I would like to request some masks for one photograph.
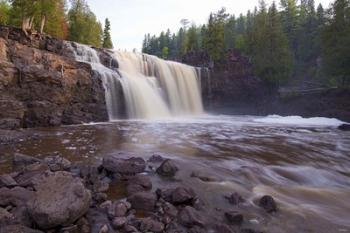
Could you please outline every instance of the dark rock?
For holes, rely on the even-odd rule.
[[[193,204],[196,199],[196,195],[193,189],[189,188],[181,187],[177,187],[172,193],[171,203],[175,204],[176,205],[184,204],[185,205],[193,205]]]
[[[201,213],[192,207],[188,206],[187,206],[181,210],[178,215],[178,219],[179,223],[187,227],[200,226],[202,227],[205,226],[205,221]]]
[[[93,195],[93,199],[99,204],[103,203],[104,202],[108,199],[108,195],[105,193],[96,193]]]
[[[76,224],[77,224],[79,231],[77,232],[82,233],[90,233],[90,225],[87,219],[83,217],[84,218],[80,218],[77,222]]]
[[[138,233],[139,232],[136,227],[135,227],[131,225],[125,225],[123,229],[124,231],[125,232],[130,233],[128,232],[133,233]]]
[[[4,226],[0,227],[0,233],[44,233],[41,231],[32,229],[25,226],[19,225],[7,225],[9,226]]]
[[[7,211],[7,210],[0,207],[0,226],[7,225],[8,225],[9,222],[13,221],[14,217],[11,213]]]
[[[198,226],[195,226],[191,228],[188,230],[188,233],[205,233],[209,232],[207,230],[203,228]]]
[[[125,217],[118,217],[114,218],[112,222],[112,226],[116,229],[119,229],[123,227],[127,222],[127,218]]]
[[[80,179],[72,177],[71,173],[63,172],[57,172],[51,174],[45,178],[37,185],[35,187],[36,192],[33,200],[27,204],[29,213],[37,225],[42,229],[49,229],[61,225],[65,226],[74,222],[87,212],[91,201],[91,194],[84,186]]]
[[[90,233],[100,233],[101,228],[103,231],[106,225],[107,226],[107,230],[109,230],[109,233],[110,233],[114,232],[107,215],[104,211],[92,208],[91,207],[86,215],[87,221],[89,223],[90,227]]]
[[[225,213],[225,216],[229,223],[233,225],[241,225],[243,222],[243,216],[242,214],[237,212],[238,211],[230,211]]]
[[[156,221],[150,218],[144,218],[140,220],[140,230],[143,232],[153,232],[157,233],[159,232],[163,232],[163,231],[165,227],[163,223]]]
[[[139,210],[152,211],[156,208],[155,207],[157,200],[157,195],[153,193],[145,192],[140,192],[132,195],[128,198],[128,200],[131,204],[133,209]]]
[[[6,175],[1,175],[0,178],[0,188],[6,186],[4,187],[8,187],[10,188],[18,185],[16,181],[15,181],[11,175],[5,174]]]
[[[25,205],[30,199],[31,201],[34,196],[34,192],[32,191],[30,191],[22,187],[16,187],[11,189],[5,188],[1,188],[0,191],[0,206],[6,206],[10,205],[17,206],[21,206]]]
[[[175,163],[172,160],[168,159],[167,159],[158,167],[156,171],[159,175],[168,177],[172,177],[175,176],[176,172],[179,170]]]
[[[44,159],[44,163],[45,163],[49,166],[50,170],[54,172],[56,171],[60,171],[69,170],[71,166],[71,162],[68,160],[58,155],[54,156],[52,156],[46,157]]]
[[[228,225],[224,224],[216,224],[214,227],[214,232],[217,233],[235,233],[235,231],[231,229]]]
[[[138,192],[150,190],[152,189],[152,183],[149,177],[148,176],[140,175],[136,175],[136,176],[129,179],[128,182],[127,191],[128,195]]]
[[[350,124],[343,124],[339,126],[338,129],[341,130],[346,131],[350,131]]]
[[[30,165],[36,163],[41,163],[41,160],[37,158],[32,157],[27,155],[16,153],[15,153],[13,157],[13,166],[16,168],[23,168],[25,166]]]
[[[257,231],[252,229],[246,228],[247,229],[242,229],[241,228],[240,233],[263,233],[261,231]]]
[[[122,201],[120,202],[115,203],[114,207],[115,209],[115,216],[118,217],[122,217],[126,215],[130,207],[130,204]]]
[[[125,174],[125,175],[141,173],[145,171],[146,166],[146,162],[141,158],[137,158],[133,157],[134,158],[125,159],[119,158],[115,156],[111,156],[109,157],[105,157],[103,160],[103,166],[107,171],[115,173]]]
[[[194,177],[199,179],[204,182],[214,182],[218,181],[215,177],[211,176],[210,175],[199,171],[196,171],[191,173],[191,177]]]
[[[273,198],[273,197],[266,195],[262,197],[259,201],[259,206],[263,208],[266,212],[270,213],[278,211],[277,210],[277,206]]]
[[[228,198],[229,203],[233,205],[237,205],[241,203],[245,202],[245,201],[242,196],[235,192],[235,193],[232,194],[228,196],[224,196],[226,197],[227,200]]]

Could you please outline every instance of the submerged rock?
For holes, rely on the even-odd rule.
[[[243,222],[243,215],[240,213],[236,211],[230,211],[225,213],[225,216],[229,223],[233,225],[241,225]]]
[[[139,210],[152,211],[156,208],[155,207],[157,200],[157,195],[153,193],[147,192],[138,192],[129,197],[128,200],[131,204],[133,209]]]
[[[225,197],[229,202],[229,203],[233,205],[237,205],[241,203],[245,202],[245,201],[241,195],[235,192],[234,193],[228,196],[225,196]]]
[[[172,177],[175,176],[176,172],[179,170],[175,163],[172,160],[168,159],[167,159],[158,167],[156,171],[159,175],[168,177]]]
[[[127,191],[128,195],[130,195],[134,193],[143,191],[147,191],[152,189],[152,183],[149,177],[144,175],[136,175],[136,176],[131,178],[128,180]]]
[[[86,213],[89,208],[91,200],[91,194],[84,186],[79,178],[74,178],[70,173],[64,172],[57,172],[51,174],[42,180],[39,184],[35,186],[36,192],[32,201],[28,205],[28,210],[30,215],[38,226],[43,229],[49,229],[61,225],[65,226],[74,222]]]
[[[54,156],[49,156],[44,158],[44,163],[45,163],[49,166],[50,170],[54,172],[57,171],[69,170],[71,167],[71,162],[68,160],[58,155]]]
[[[339,126],[338,129],[345,131],[350,131],[350,124],[343,124]]]
[[[182,187],[178,187],[172,192],[171,197],[171,202],[176,205],[184,204],[187,205],[193,205],[196,199],[196,195],[192,188],[188,188]]]
[[[275,201],[272,196],[266,195],[262,197],[259,201],[259,206],[263,208],[266,212],[270,213],[278,211],[277,210],[277,206]]]
[[[34,157],[18,153],[15,153],[13,157],[13,165],[16,169],[25,167],[25,166],[37,163],[41,163],[43,161],[39,159]]]
[[[181,210],[178,215],[178,220],[181,225],[182,223],[182,225],[190,228],[194,226],[199,226],[203,227],[205,225],[205,221],[204,218],[201,213],[192,207],[188,206],[187,206]]]
[[[108,171],[114,173],[119,173],[124,175],[135,174],[141,173],[145,171],[146,166],[146,162],[141,158],[136,158],[134,157],[126,159],[119,158],[115,156],[112,156],[108,157],[104,157],[102,166]]]

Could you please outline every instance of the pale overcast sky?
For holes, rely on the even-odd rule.
[[[253,10],[258,4],[258,0],[88,0],[91,9],[103,24],[106,17],[110,18],[112,29],[112,36],[113,42],[116,48],[130,51],[135,47],[139,52],[142,45],[142,41],[146,33],[157,34],[168,28],[173,32],[177,31],[181,25],[180,20],[185,18],[198,24],[202,24],[206,22],[210,13],[219,10],[222,6],[226,7],[228,13],[238,15],[241,13],[246,13],[248,9]],[[322,3],[324,7],[328,7],[332,0],[315,0],[316,4]],[[267,3],[271,3],[273,0],[266,0]]]

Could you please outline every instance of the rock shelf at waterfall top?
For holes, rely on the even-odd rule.
[[[94,232],[98,233],[117,232],[165,232],[169,233],[182,232],[198,233],[203,232],[231,233],[238,232],[263,232],[258,229],[245,227],[247,220],[241,209],[247,209],[247,203],[242,196],[236,192],[220,198],[232,207],[232,211],[224,211],[218,208],[213,212],[208,210],[205,203],[196,195],[205,190],[197,190],[181,185],[173,186],[168,184],[176,183],[176,173],[181,169],[176,161],[163,158],[162,156],[154,155],[146,161],[139,157],[124,157],[120,154],[105,157],[101,163],[89,165],[71,162],[58,155],[47,157],[40,159],[21,154],[14,154],[12,164],[13,173],[0,175],[0,233],[17,232],[29,233],[51,232],[63,232],[67,233],[82,232]],[[275,214],[278,209],[272,196],[265,196],[257,201],[261,211],[266,211],[266,216]],[[193,173],[189,179],[199,179],[203,182],[210,182],[202,172],[200,176]],[[164,181],[162,186],[155,187],[151,180],[151,176]],[[119,195],[114,195],[109,192],[111,186],[118,188]]]

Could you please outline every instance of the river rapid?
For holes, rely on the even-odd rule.
[[[11,171],[11,158],[14,152],[40,157],[56,154],[60,154],[72,161],[87,163],[99,163],[103,156],[117,154],[126,157],[132,155],[148,158],[155,154],[174,159],[179,164],[180,170],[173,181],[169,182],[152,175],[155,190],[159,185],[173,187],[179,184],[192,187],[204,203],[209,213],[237,208],[245,216],[244,227],[249,227],[272,233],[295,233],[312,232],[323,233],[350,232],[350,133],[338,130],[336,126],[342,123],[338,120],[321,118],[304,119],[299,117],[283,117],[274,116],[266,117],[244,116],[202,116],[204,117],[168,119],[148,121],[134,120],[125,120],[54,128],[30,129],[29,132],[38,135],[37,139],[23,141],[16,144],[0,146],[0,172],[5,173]],[[278,213],[267,214],[257,204],[258,199],[265,194],[273,196],[278,204]],[[237,191],[247,201],[239,207],[230,206],[224,196]],[[109,193],[117,198],[124,197],[120,187],[112,186]],[[195,171],[208,179],[202,180],[190,176]]]

